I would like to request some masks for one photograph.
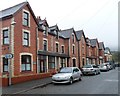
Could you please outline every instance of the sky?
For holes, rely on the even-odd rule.
[[[83,30],[84,32],[86,37],[88,37],[91,39],[97,38],[98,40],[98,42],[104,42],[105,47],[109,47],[112,50],[118,50],[118,3],[120,0],[27,0],[29,3],[35,15],[36,16],[40,16],[42,20],[43,19],[47,18],[46,19],[50,27],[56,24],[58,25],[59,29],[63,30],[66,29],[73,28],[76,30],[74,31]],[[2,10],[15,5],[22,2],[27,1],[25,0],[2,0],[0,4],[0,10]]]

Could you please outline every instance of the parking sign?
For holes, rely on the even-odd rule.
[[[13,58],[13,54],[6,54],[5,57],[6,59],[10,59]]]

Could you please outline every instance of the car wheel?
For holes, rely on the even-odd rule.
[[[73,78],[71,76],[69,83],[72,84],[73,82]]]
[[[83,78],[79,77],[79,81],[82,81],[82,79]]]
[[[101,73],[99,70],[99,75]]]
[[[94,75],[97,75],[97,72],[95,70]]]

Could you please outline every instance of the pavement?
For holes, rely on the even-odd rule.
[[[2,94],[6,96],[8,94],[10,95],[10,94],[13,95],[14,94],[15,95],[15,94],[19,94],[23,92],[25,92],[39,87],[43,87],[47,85],[52,83],[52,80],[51,77],[48,77],[48,78],[38,79],[38,80],[32,80],[32,81],[24,82],[24,83],[19,83],[19,84],[11,85],[12,86],[4,87],[2,88]],[[5,95],[6,94],[6,95]]]

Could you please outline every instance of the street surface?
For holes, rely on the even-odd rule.
[[[72,85],[66,84],[50,84],[42,88],[40,88],[42,87],[38,88],[25,92],[20,94],[118,94],[118,74],[120,71],[119,72],[117,68],[112,70],[111,70],[107,72],[101,72],[101,74],[99,75],[87,76],[83,76],[82,81],[78,81],[73,83]]]

